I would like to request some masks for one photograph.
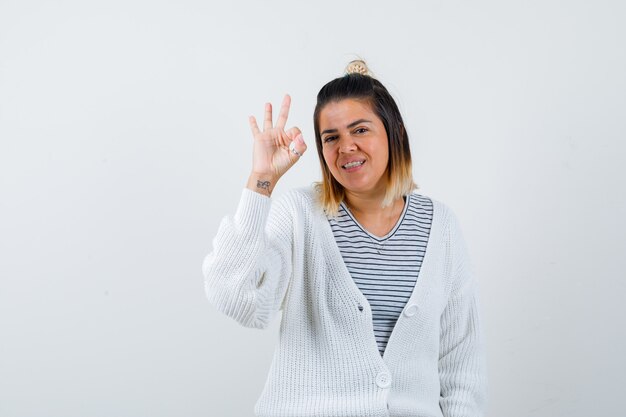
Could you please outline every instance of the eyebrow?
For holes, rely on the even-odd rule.
[[[365,119],[359,119],[355,121],[346,126],[348,129],[353,127],[359,124],[364,123],[373,123],[369,120]],[[328,129],[321,132],[320,135],[321,136],[328,133],[334,133],[338,131],[337,129]]]

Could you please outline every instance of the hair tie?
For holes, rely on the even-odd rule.
[[[369,70],[366,64],[363,60],[353,60],[346,66],[345,71],[346,75],[357,73],[363,75],[370,76],[372,75]]]

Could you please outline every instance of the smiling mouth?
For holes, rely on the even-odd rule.
[[[344,165],[342,165],[342,168],[347,169],[349,169],[354,168],[362,165],[365,163],[364,159],[363,161],[353,161],[348,163]]]

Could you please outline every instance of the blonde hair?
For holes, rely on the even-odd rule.
[[[395,200],[409,194],[418,187],[413,180],[411,156],[408,137],[399,109],[388,91],[379,81],[372,77],[364,61],[358,60],[348,64],[345,75],[331,81],[322,87],[317,96],[317,102],[314,114],[314,125],[316,144],[322,172],[322,181],[315,183],[321,206],[329,216],[336,216],[341,202],[345,197],[345,191],[343,187],[333,176],[325,162],[323,154],[319,123],[319,118],[322,110],[329,102],[336,102],[347,99],[357,99],[368,103],[381,120],[387,133],[389,150],[389,159],[387,167],[386,190],[382,204],[382,208],[391,205]]]

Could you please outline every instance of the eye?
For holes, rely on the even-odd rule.
[[[323,140],[324,143],[330,142],[336,139],[336,136],[326,136]]]
[[[364,133],[368,131],[368,129],[363,127],[356,128],[354,132],[358,134]]]

